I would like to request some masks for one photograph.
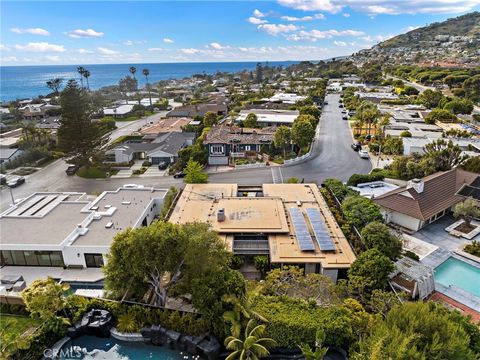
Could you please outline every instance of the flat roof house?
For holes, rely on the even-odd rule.
[[[100,267],[104,262],[114,236],[119,232],[126,229],[149,225],[159,213],[167,190],[140,187],[134,188],[122,188],[112,191],[106,191],[91,201],[85,193],[60,192],[56,193],[34,193],[0,215],[0,230],[2,240],[0,244],[1,255],[0,259],[1,265],[34,266],[77,268]]]
[[[252,113],[257,116],[257,121],[260,126],[282,126],[280,125],[292,126],[294,121],[299,115],[299,110],[278,110],[270,109],[272,110],[262,109],[250,109],[248,110],[241,110],[238,116],[234,121],[238,123],[242,122],[247,119],[248,114]]]
[[[203,143],[207,148],[208,152],[208,163],[211,165],[229,165],[230,160],[237,158],[245,158],[249,155],[259,153],[264,145],[268,147],[273,143],[274,139],[275,128],[269,127],[260,129],[240,128],[240,127],[220,125],[214,127],[205,135]]]
[[[409,181],[407,185],[398,188],[387,193],[374,198],[373,201],[380,206],[386,222],[395,224],[405,229],[412,231],[417,231],[426,225],[435,221],[449,212],[454,205],[463,200],[463,197],[456,194],[463,186],[472,184],[479,175],[456,168],[448,171],[435,173],[422,179],[417,179]]]
[[[316,184],[264,184],[260,186],[242,186],[235,184],[187,184],[180,197],[168,221],[177,224],[182,224],[194,221],[207,222],[217,231],[229,250],[238,255],[242,255],[248,258],[258,255],[269,255],[271,262],[280,265],[297,265],[304,268],[306,273],[322,273],[329,276],[335,281],[345,273],[355,259],[353,251],[329,209]]]
[[[416,153],[424,154],[424,147],[428,144],[438,139],[434,137],[404,137],[402,138],[404,150],[403,154],[408,155]],[[447,138],[446,141],[451,140],[454,145],[458,145],[462,151],[466,152],[475,156],[480,153],[480,139],[468,138]]]

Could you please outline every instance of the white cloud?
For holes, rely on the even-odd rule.
[[[66,51],[63,45],[49,44],[51,43],[43,42],[31,42],[26,45],[15,45],[14,47],[15,49],[20,51],[35,52],[62,52]]]
[[[297,33],[289,35],[286,38],[291,41],[309,41],[314,42],[318,40],[323,39],[341,36],[353,36],[357,37],[365,34],[361,31],[353,30],[343,30],[339,31],[334,29],[322,31],[314,29],[309,31],[300,31]]]
[[[347,43],[342,41],[334,41],[334,44],[337,46],[343,47],[347,46]]]
[[[279,0],[280,5],[291,8],[307,11],[326,11],[332,13],[336,13],[342,10],[342,6],[334,4],[332,0]]]
[[[268,21],[259,19],[255,17],[249,17],[246,21],[252,24],[257,25],[268,23]]]
[[[450,14],[466,12],[474,9],[478,4],[478,0],[278,0],[278,3],[286,7],[307,11],[326,11],[332,13],[337,13],[346,7],[348,7],[356,11],[366,13],[370,15],[387,14],[391,15],[404,14],[433,13],[431,14]]]
[[[98,32],[92,29],[84,29],[86,30],[81,29],[77,29],[67,33],[68,36],[72,38],[96,38],[101,37],[105,34],[102,32]]]
[[[183,48],[178,51],[182,52],[184,54],[195,54],[201,51],[199,49],[191,48]]]
[[[82,48],[81,48],[77,50],[78,53],[83,54],[90,54],[94,53],[93,51]]]
[[[396,35],[389,34],[385,35],[381,35],[370,35],[364,36],[361,38],[369,43],[375,43],[382,42],[391,38]]]
[[[169,38],[163,38],[163,42],[166,43],[174,43],[174,40],[173,40]]]
[[[120,54],[118,53],[120,52],[116,51],[106,48],[102,47],[98,47],[97,49],[100,54],[105,55],[115,55]]]
[[[4,62],[18,62],[18,58],[14,56],[8,56],[10,57],[5,57],[1,59],[3,63]]]
[[[11,28],[11,31],[18,34],[27,34],[36,35],[47,36],[51,34],[46,30],[41,28],[22,28],[24,29],[18,28]]]
[[[130,40],[126,40],[123,44],[127,46],[131,46],[135,43],[134,42]]]
[[[0,44],[0,50],[5,51],[10,51],[10,48],[7,46],[3,44]]]
[[[59,56],[54,56],[49,55],[45,56],[45,59],[49,61],[56,62],[57,62],[61,59],[60,58]]]
[[[167,49],[156,47],[152,47],[154,48],[148,48],[147,51],[155,52],[162,51],[167,51]]]
[[[219,50],[224,49],[224,47],[220,44],[216,42],[213,42],[209,44],[210,47],[214,49]]]
[[[266,16],[266,15],[259,10],[257,9],[256,8],[253,12],[253,16],[257,18],[262,18]]]
[[[283,25],[285,24],[263,24],[256,27],[260,30],[264,31],[269,34],[275,36],[279,34],[286,33],[288,33],[299,30],[299,27],[295,25],[291,24]]]
[[[345,18],[349,18],[350,16],[350,14],[348,13],[344,13],[342,14]]]
[[[325,17],[323,14],[319,13],[320,14],[315,14],[311,16],[298,17],[290,16],[281,16],[282,21],[283,20],[295,22],[298,21],[310,21],[320,19],[324,19]]]

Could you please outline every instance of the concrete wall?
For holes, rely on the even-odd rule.
[[[421,220],[416,219],[412,217],[401,213],[395,212],[389,212],[386,210],[382,210],[382,212],[387,223],[393,223],[401,226],[408,229],[415,231],[419,230],[421,228],[422,224]]]

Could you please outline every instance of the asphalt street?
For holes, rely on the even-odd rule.
[[[341,110],[338,106],[339,94],[329,94],[326,98],[328,104],[324,107],[316,139],[312,151],[312,155],[306,160],[300,163],[274,168],[269,167],[222,172],[210,174],[209,181],[213,183],[231,183],[248,184],[277,183],[285,181],[291,177],[295,177],[306,182],[314,181],[320,183],[327,178],[337,178],[345,182],[352,173],[368,173],[371,169],[370,161],[362,159],[349,147],[353,140],[347,121],[342,120]],[[26,177],[26,183],[11,191],[16,200],[26,197],[35,192],[53,192],[57,191],[84,192],[91,194],[98,194],[106,190],[113,190],[125,184],[134,183],[149,187],[166,188],[173,186],[180,187],[183,183],[182,179],[175,179],[171,176],[148,178],[86,179],[75,176],[68,176],[64,173],[67,166],[63,160],[58,160],[35,173]],[[10,189],[5,187],[0,194],[0,211],[5,210],[12,203]],[[114,137],[120,136],[127,130],[119,129]],[[142,124],[128,124],[128,128],[137,127]]]

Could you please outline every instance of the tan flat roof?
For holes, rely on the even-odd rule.
[[[164,133],[169,132],[182,132],[182,127],[187,125],[194,119],[190,118],[165,118],[167,119],[162,119],[152,125],[145,128],[140,131],[144,135],[148,135]]]
[[[237,184],[187,184],[173,211],[169,221],[180,224],[197,221],[210,223],[225,241],[228,249],[233,251],[235,234],[262,233],[268,235],[271,261],[275,263],[321,263],[323,268],[348,268],[355,259],[353,251],[315,184],[266,184],[262,185],[263,197],[237,197]],[[305,218],[307,208],[317,208],[333,243],[336,251],[321,251],[315,237],[310,222],[306,221],[310,233],[315,247],[315,251],[301,251],[290,216],[290,207],[300,208]],[[219,209],[224,209],[225,215],[225,221],[218,221],[217,214]],[[244,192],[252,194],[252,189]]]

